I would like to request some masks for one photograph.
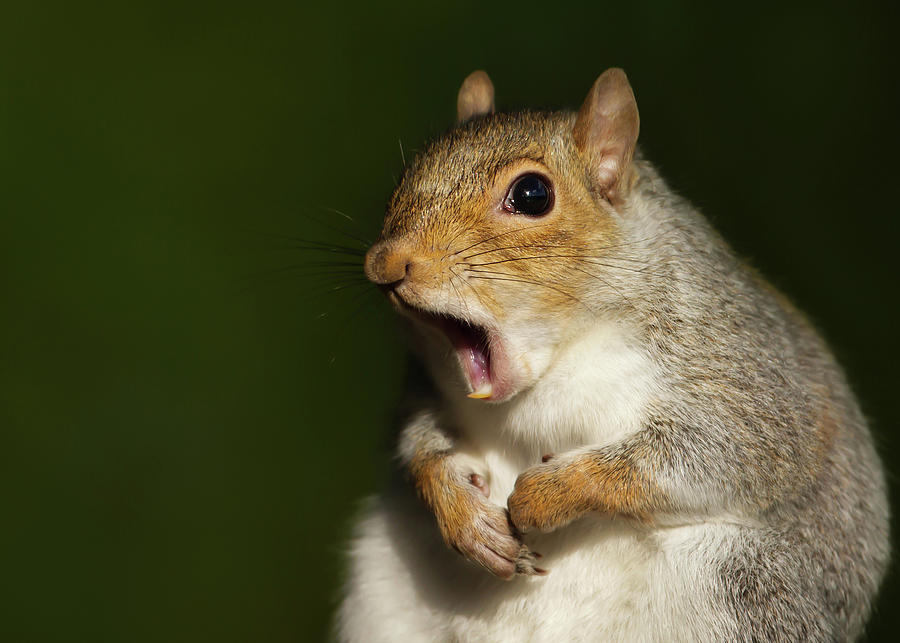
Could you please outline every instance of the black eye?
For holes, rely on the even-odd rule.
[[[548,180],[538,174],[530,173],[518,178],[512,185],[503,204],[504,209],[511,213],[523,214],[531,216],[537,216],[542,215],[549,211],[553,204],[553,194]]]

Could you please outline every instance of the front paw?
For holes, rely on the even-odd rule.
[[[485,501],[481,506],[474,507],[463,523],[446,535],[447,542],[457,551],[470,560],[482,566],[499,578],[507,580],[517,574],[528,575],[541,574],[545,571],[536,566],[537,556],[522,542],[518,533],[511,525],[505,511]]]
[[[508,500],[508,509],[513,524],[520,530],[538,529],[542,531],[551,531],[567,524],[590,510],[589,496],[591,491],[589,477],[582,469],[578,460],[568,461],[546,458],[544,463],[527,469],[518,478],[513,491]]]
[[[482,476],[472,475],[460,479],[446,488],[447,501],[434,508],[439,527],[446,543],[466,558],[480,565],[499,578],[507,580],[516,575],[539,575],[547,573],[535,564],[539,555],[529,549],[522,541],[518,532],[511,524],[506,511],[487,500],[489,492]]]

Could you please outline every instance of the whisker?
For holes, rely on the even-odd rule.
[[[314,217],[308,213],[300,213],[304,216],[327,228],[361,244],[366,248],[372,245],[371,241],[365,238],[352,233]],[[342,211],[329,207],[322,207],[323,210],[334,213],[355,224],[357,222],[351,217]]]
[[[457,273],[451,265],[450,272],[466,286],[470,289],[485,309],[489,309],[488,308],[487,304],[475,288],[469,283],[467,279]]]
[[[538,255],[522,257],[517,257],[501,260],[475,263],[467,262],[460,262],[472,268],[529,260],[555,259],[559,258],[572,259],[584,263],[606,267],[612,269],[666,278],[675,281],[687,282],[689,281],[670,274],[650,271],[652,265],[643,261],[603,255],[590,255],[557,254],[553,255]],[[611,261],[625,261],[634,263],[645,264],[640,268],[635,268],[607,263]]]
[[[448,241],[444,248],[445,252],[449,251],[450,246],[461,236],[470,230],[464,227],[459,232]],[[453,257],[454,255],[459,253],[454,253]]]
[[[326,242],[308,238],[264,232],[261,232],[260,235],[277,239],[284,241],[293,242],[287,247],[291,248],[308,249],[312,250],[315,249],[339,250],[362,257],[367,253],[365,249],[332,242]],[[297,247],[296,243],[303,244]]]
[[[352,261],[335,258],[334,260],[325,260],[305,261],[301,264],[295,264],[316,267],[331,267],[340,269],[347,268],[353,268],[362,271],[364,265],[362,261]]]
[[[509,234],[517,233],[536,228],[544,227],[549,224],[540,224],[542,225],[531,226],[510,230],[500,233],[479,241],[454,253],[450,256],[456,256],[486,242],[496,239]],[[470,257],[464,257],[464,259],[468,259]]]
[[[478,266],[491,265],[533,259],[556,258],[588,258],[605,259],[645,264],[648,263],[643,260],[599,254],[595,255],[589,254],[547,254],[545,255],[540,255],[521,257],[517,257],[493,261],[476,263],[468,262],[462,262],[474,266]],[[559,247],[564,248],[567,246],[536,246],[533,248],[538,248]],[[507,249],[533,249],[528,246],[524,247],[504,248]]]
[[[456,293],[457,298],[464,306],[466,308],[467,316],[471,319],[471,312],[469,308],[468,303],[462,296],[459,290],[454,283],[454,278],[455,274],[451,269],[451,273],[452,273],[448,282]]]
[[[355,219],[349,215],[342,211],[335,208],[329,207],[324,207],[325,210],[339,215],[343,217],[349,221],[355,224],[357,223]]]
[[[657,272],[653,272],[648,269],[652,266],[648,265],[640,269],[623,266],[619,266],[598,261],[594,261],[586,259],[578,259],[583,263],[605,267],[610,269],[631,272],[661,278],[669,281],[683,283],[694,283],[694,280],[678,277],[669,273]]]
[[[466,260],[484,254],[506,250],[561,248],[576,251],[586,251],[613,250],[643,243],[654,240],[668,233],[670,231],[665,231],[646,238],[625,242],[590,248],[577,246],[536,244],[508,246],[491,249],[472,254],[462,259]],[[479,243],[489,241],[502,235],[495,235],[497,236],[486,239]],[[532,226],[524,229],[536,228],[541,226]],[[473,244],[470,248],[464,249],[464,251],[479,244]]]
[[[493,280],[530,284],[551,289],[575,301],[584,307],[593,314],[595,311],[581,300],[573,295],[559,288],[541,282],[518,278],[492,277],[474,275],[470,278],[474,279]],[[507,273],[496,273],[499,274],[509,274]]]
[[[372,302],[371,295],[377,293],[375,289],[358,293],[351,301],[353,308],[346,314],[340,316],[336,321],[338,328],[333,335],[326,351],[332,355],[330,363],[334,363],[336,357],[334,349],[338,342],[344,337],[352,322],[360,319],[359,312]],[[325,317],[324,312],[319,318]]]
[[[554,245],[537,244],[533,245],[520,245],[500,247],[483,251],[469,255],[462,259],[467,260],[477,256],[507,250],[520,250],[543,249],[556,249],[560,248],[574,251],[581,250],[580,248],[564,245]],[[606,248],[597,248],[601,250]]]
[[[296,245],[290,246],[291,249],[336,254],[347,256],[359,257],[361,259],[365,256],[365,252],[360,251],[350,248],[344,248],[337,246],[328,246],[323,244],[321,245]]]
[[[253,277],[262,277],[274,275],[285,272],[304,272],[308,270],[312,274],[354,275],[358,275],[361,280],[366,280],[360,266],[332,266],[326,263],[299,263],[268,269],[258,273]]]
[[[565,255],[557,254],[555,255],[543,255],[519,257],[476,263],[466,262],[467,265],[472,266],[482,266],[495,265],[519,261],[543,259],[558,258],[577,258],[577,255]]]
[[[279,276],[285,277],[290,273],[300,276],[304,279],[314,278],[316,282],[313,286],[328,286],[346,284],[367,283],[367,281],[359,271],[346,268],[337,269],[314,267],[310,268],[303,264],[298,264],[273,268],[257,272],[237,279],[232,287],[237,294],[246,293],[258,288],[273,287],[280,283],[284,283],[285,279],[278,279]]]
[[[356,282],[369,283],[364,277],[355,272],[339,272],[318,270],[308,271],[303,271],[301,266],[295,270],[291,269],[287,270],[280,270],[276,272],[293,272],[303,278],[308,278],[327,279],[332,282],[336,282],[340,281],[350,283]]]
[[[347,289],[368,286],[372,285],[368,282],[354,282],[350,283],[344,283],[333,286],[329,285],[323,288],[317,288],[307,291],[312,297],[320,297],[326,295],[332,295],[336,293]]]
[[[615,291],[633,310],[635,307],[627,296],[617,287],[605,279],[599,276],[578,267],[571,267],[575,270],[594,278]]]

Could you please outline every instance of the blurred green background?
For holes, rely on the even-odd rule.
[[[340,553],[356,503],[384,480],[392,412],[402,395],[405,360],[387,308],[373,290],[348,284],[287,237],[346,242],[329,224],[372,238],[405,153],[453,123],[457,86],[469,71],[485,67],[496,83],[499,107],[577,107],[598,73],[613,65],[627,69],[642,112],[642,145],[675,188],[696,202],[739,249],[806,309],[827,335],[849,371],[891,470],[898,467],[896,259],[898,105],[895,9],[862,2],[848,7],[667,2],[591,3],[336,4],[141,1],[125,3],[4,3],[0,15],[0,495],[1,640],[9,641],[311,641],[323,639],[340,579]],[[898,578],[885,585],[870,639],[886,641],[898,626]]]

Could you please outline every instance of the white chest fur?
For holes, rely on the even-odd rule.
[[[508,582],[496,579],[448,549],[438,536],[432,520],[413,499],[385,498],[374,501],[358,524],[349,573],[347,594],[338,617],[342,641],[517,641],[671,641],[732,640],[735,633],[708,606],[715,599],[714,578],[718,553],[730,549],[723,541],[740,538],[740,527],[724,524],[697,525],[657,530],[641,530],[623,522],[594,517],[584,518],[555,533],[528,535],[529,544],[542,553],[550,574],[543,577],[518,577]]]
[[[348,585],[349,591],[338,618],[345,640],[476,641],[643,640],[696,640],[698,632],[718,632],[728,639],[720,623],[710,622],[692,602],[708,600],[708,570],[716,567],[703,552],[717,552],[721,538],[732,538],[738,526],[699,524],[653,530],[599,516],[588,516],[551,534],[528,534],[527,543],[542,554],[550,573],[545,577],[518,577],[509,582],[499,581],[445,547],[430,515],[410,494],[376,499],[358,525]],[[658,369],[634,339],[617,325],[600,325],[567,346],[535,385],[506,404],[494,405],[467,399],[451,406],[461,435],[459,448],[474,470],[484,475],[490,484],[491,500],[503,506],[520,471],[539,462],[541,454],[609,444],[643,428],[649,402],[660,394]],[[692,621],[672,617],[685,612],[699,615]]]
[[[481,462],[479,473],[487,477],[492,489],[491,498],[503,505],[518,474],[527,467],[538,463],[543,454],[559,453],[578,448],[609,444],[641,429],[646,419],[647,404],[659,394],[659,376],[657,367],[629,330],[615,323],[601,323],[566,346],[535,385],[509,402],[497,405],[463,398],[450,402],[462,437],[458,449],[470,457],[474,466]]]

